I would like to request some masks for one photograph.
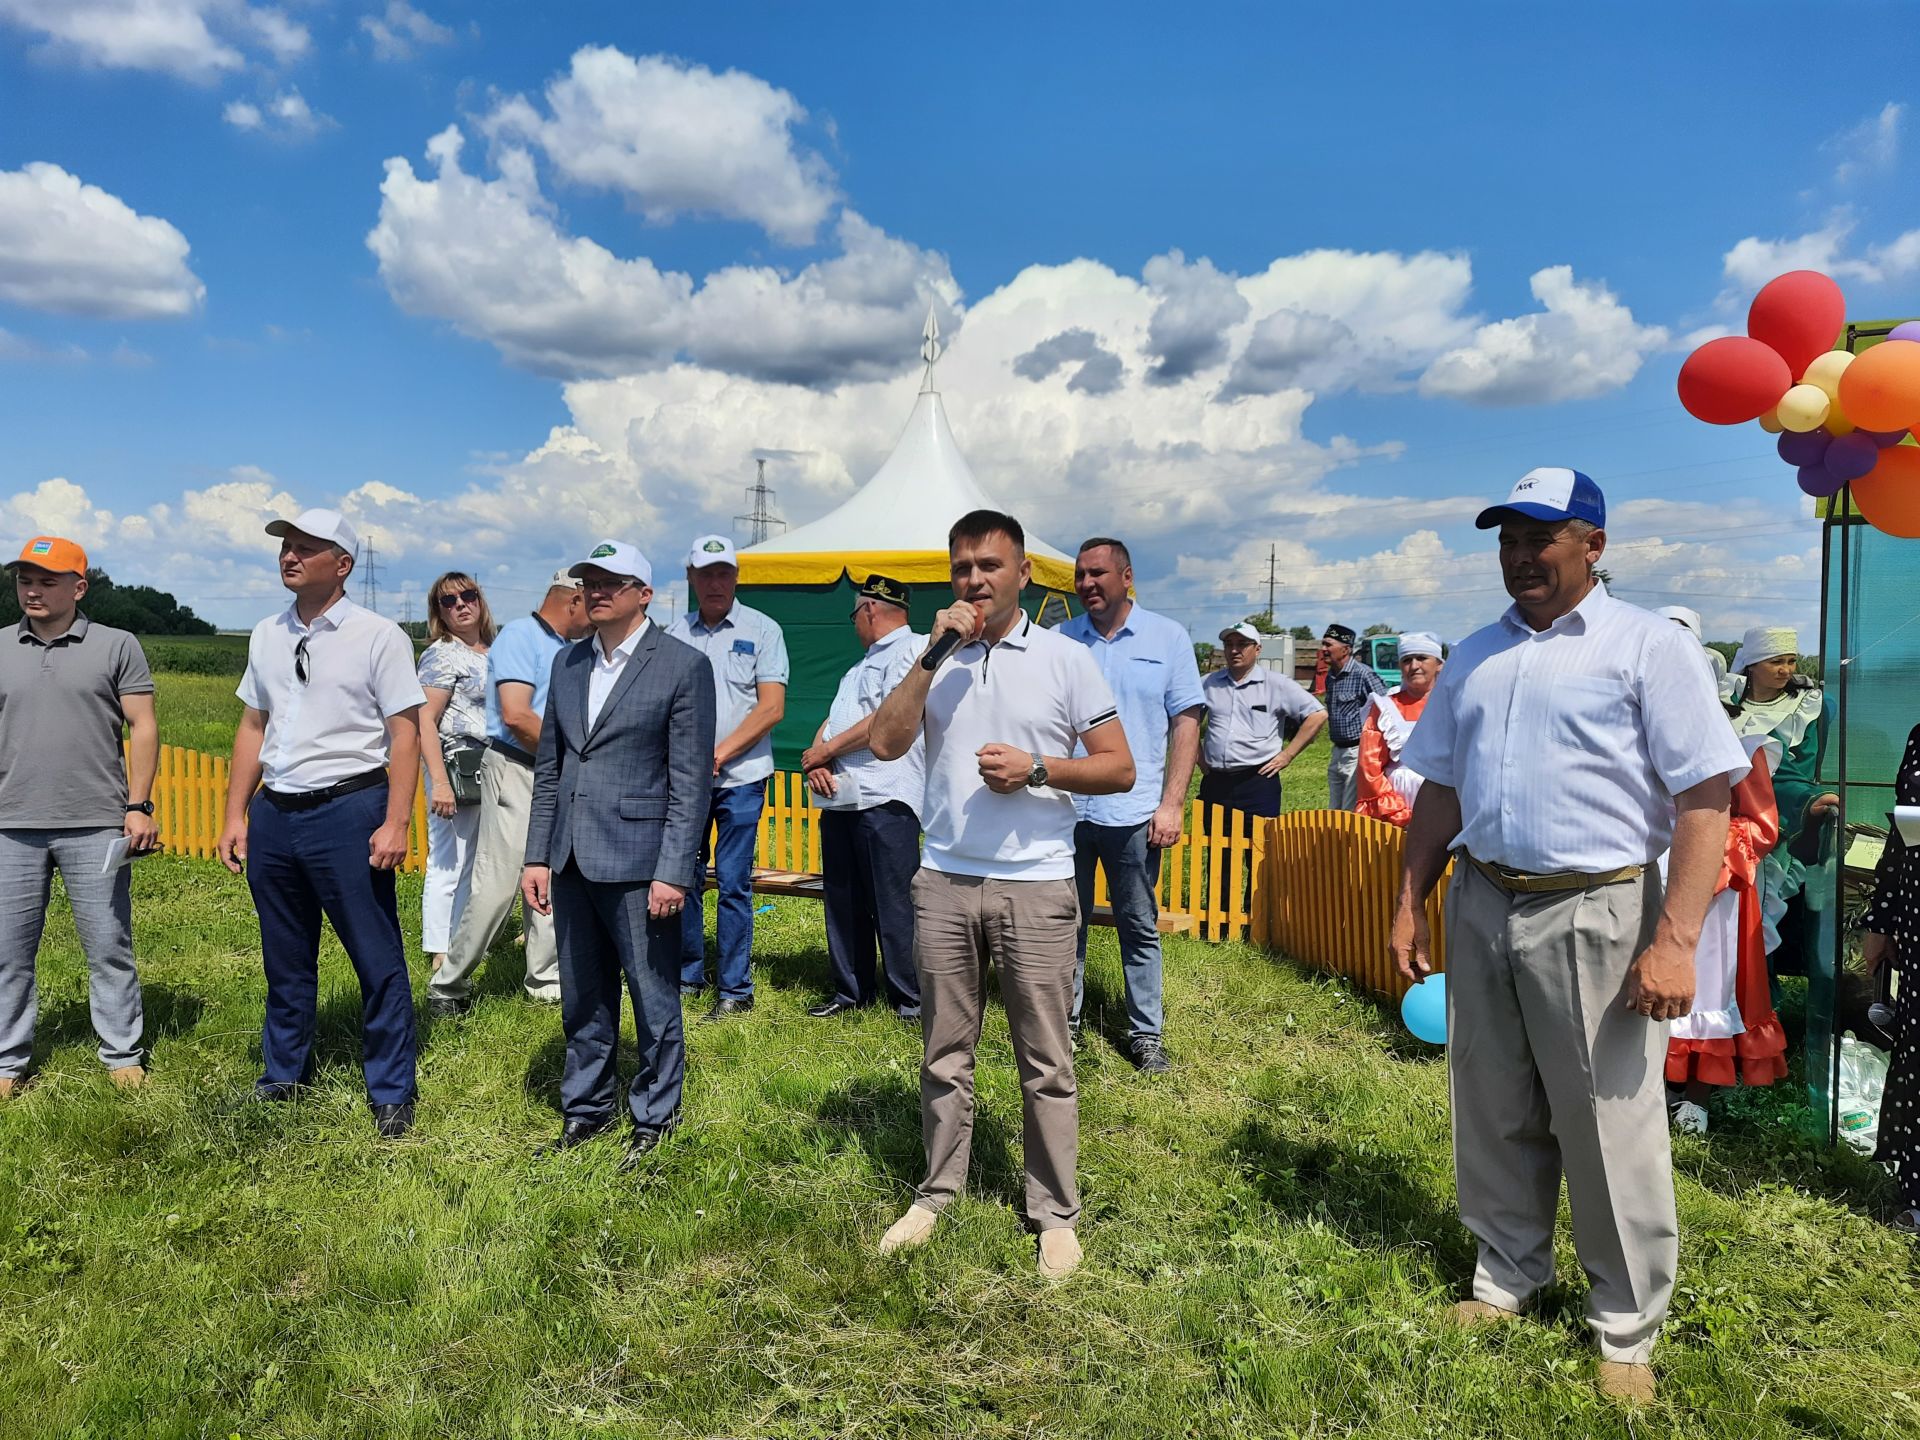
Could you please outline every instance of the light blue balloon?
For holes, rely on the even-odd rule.
[[[1423,1042],[1439,1046],[1445,1045],[1447,1038],[1447,1021],[1445,975],[1435,972],[1408,989],[1401,1002],[1402,1019],[1410,1033]]]

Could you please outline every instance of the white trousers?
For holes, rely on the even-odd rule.
[[[480,805],[459,807],[452,818],[443,818],[428,810],[428,858],[422,905],[423,949],[431,956],[448,952],[458,917],[468,898],[481,813]]]

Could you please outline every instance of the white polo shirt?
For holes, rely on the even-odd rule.
[[[977,750],[990,743],[1002,743],[1051,760],[1070,757],[1080,736],[1101,724],[1119,724],[1114,696],[1086,646],[1035,625],[1024,614],[1011,632],[993,647],[977,641],[961,647],[934,678],[925,708],[926,768],[923,866],[939,872],[1000,879],[1049,880],[1073,877],[1076,813],[1071,796],[1050,786],[996,795],[979,776]]]
[[[1600,872],[1650,863],[1670,846],[1676,813],[1674,796],[1718,774],[1738,782],[1751,764],[1721,705],[1696,640],[1678,625],[1616,599],[1597,583],[1579,605],[1544,630],[1534,632],[1514,608],[1455,647],[1401,756],[1402,765],[1458,794],[1463,829],[1451,842],[1481,860],[1533,873]]]
[[[261,751],[264,785],[282,793],[319,790],[387,764],[390,753],[385,720],[424,702],[411,643],[396,624],[362,608],[343,596],[309,625],[301,624],[293,606],[258,623],[251,634],[247,667],[236,693],[246,706],[267,713],[266,731]],[[294,659],[302,640],[306,641],[308,682],[300,683]]]

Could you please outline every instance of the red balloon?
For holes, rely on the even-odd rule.
[[[1920,538],[1920,448],[1901,445],[1882,450],[1871,474],[1852,483],[1852,502],[1863,517],[1883,532],[1903,538]]]
[[[1711,340],[1694,351],[1682,366],[1677,380],[1680,403],[1695,417],[1712,424],[1733,425],[1753,420],[1773,409],[1794,382],[1786,362],[1768,346],[1748,337],[1728,336]]]
[[[1785,362],[1794,378],[1799,378],[1818,355],[1833,349],[1845,325],[1845,301],[1839,286],[1823,273],[1802,269],[1779,276],[1760,289],[1749,310],[1748,335],[1772,348]]]

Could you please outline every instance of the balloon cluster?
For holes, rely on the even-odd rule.
[[[1845,301],[1839,286],[1824,274],[1803,269],[1778,276],[1758,292],[1749,311],[1747,335],[1716,338],[1697,348],[1680,368],[1678,386],[1680,402],[1694,417],[1720,426],[1755,422],[1776,436],[1779,456],[1796,469],[1799,487],[1809,495],[1827,498],[1850,484],[1858,511],[1880,529],[1899,536],[1920,537],[1920,447],[1902,443],[1920,424],[1920,320],[1897,325],[1881,342],[1857,354],[1834,347],[1845,326]]]

